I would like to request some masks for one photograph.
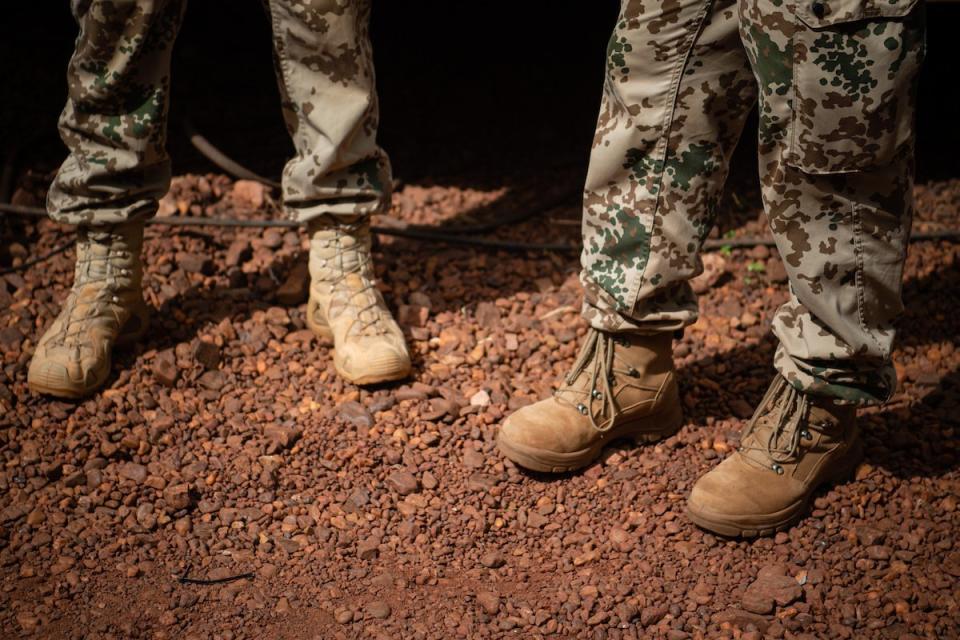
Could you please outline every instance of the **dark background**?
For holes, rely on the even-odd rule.
[[[453,184],[483,188],[526,181],[524,177],[556,172],[558,180],[583,180],[600,98],[606,44],[619,4],[611,0],[587,2],[471,2],[409,1],[375,3],[372,27],[382,111],[381,142],[391,156],[397,178],[407,182]],[[258,0],[193,0],[175,49],[169,146],[177,173],[217,170],[191,147],[181,125],[187,116],[204,135],[238,161],[267,176],[277,176],[291,148],[282,123],[272,68],[269,24]],[[0,70],[4,88],[0,109],[0,152],[6,155],[16,148],[18,166],[52,172],[66,154],[54,127],[65,97],[65,70],[77,31],[66,1],[41,0],[5,7],[0,34]],[[919,179],[953,177],[960,137],[957,76],[960,48],[955,33],[960,4],[934,4],[929,7],[929,53],[921,84],[918,151]],[[735,163],[734,176],[755,175],[753,124],[749,125]]]

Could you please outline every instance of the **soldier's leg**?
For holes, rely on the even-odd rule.
[[[307,318],[309,326],[324,338],[332,338],[335,346],[334,362],[339,373],[352,382],[366,384],[402,378],[409,374],[410,360],[404,338],[376,287],[370,252],[369,215],[389,206],[391,179],[388,157],[376,142],[378,111],[371,44],[368,31],[370,0],[269,0],[278,80],[282,94],[284,116],[297,153],[284,168],[282,189],[285,206],[291,217],[306,223],[311,239],[310,261],[311,289]]]
[[[649,442],[674,432],[682,420],[672,360],[672,333],[696,319],[696,301],[687,281],[702,269],[697,253],[713,222],[729,159],[757,93],[738,35],[733,0],[685,0],[675,3],[626,0],[610,41],[602,104],[584,196],[583,253],[584,314],[593,327],[575,365],[559,394],[514,413],[500,429],[498,444],[507,457],[526,467],[544,471],[563,471],[589,464],[604,445],[621,436]]]
[[[703,270],[698,251],[713,225],[731,156],[756,97],[755,83],[739,39],[734,0],[686,0],[676,3],[626,0],[608,48],[607,76],[584,194],[582,276],[585,292],[584,315],[595,329],[611,331],[638,330],[647,333],[681,328],[697,320],[697,303],[688,281]]]
[[[799,390],[857,404],[881,403],[895,391],[896,379],[890,360],[895,320],[901,311],[901,280],[912,211],[913,140],[915,89],[923,48],[923,8],[914,0],[895,0],[877,5],[854,1],[845,12],[830,13],[830,3],[779,4],[769,0],[743,3],[743,34],[761,89],[760,169],[765,209],[790,278],[791,298],[777,313],[772,327],[780,342],[775,364],[780,373]]]
[[[60,133],[70,152],[50,188],[47,205],[52,219],[77,226],[75,283],[58,317],[39,340],[28,373],[28,383],[34,391],[65,397],[83,397],[98,388],[109,376],[113,344],[136,339],[146,329],[147,311],[142,298],[140,254],[144,220],[155,213],[158,200],[169,187],[170,167],[164,147],[169,88],[170,53],[184,10],[184,0],[92,0],[71,3],[81,29],[68,70],[68,101],[60,120]]]
[[[910,224],[915,83],[923,48],[923,14],[915,1],[820,3],[753,0],[741,3],[742,34],[761,88],[760,167],[765,209],[790,277],[791,297],[774,318],[774,331],[780,341],[775,363],[779,373],[742,436],[740,449],[695,483],[688,502],[689,513],[697,524],[726,535],[769,534],[800,519],[815,488],[849,473],[860,457],[855,405],[881,402],[894,391],[896,382],[890,360],[894,321],[901,310],[901,276]]]
[[[52,218],[63,223],[104,225],[144,219],[155,214],[158,201],[169,189],[170,165],[165,149],[166,125],[170,86],[170,57],[185,5],[185,0],[89,0],[71,3],[80,28],[75,50],[68,67],[68,100],[59,122],[60,134],[70,153],[49,190],[47,206]]]

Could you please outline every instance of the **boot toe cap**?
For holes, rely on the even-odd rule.
[[[803,496],[793,481],[747,463],[735,454],[696,481],[687,501],[687,511],[692,520],[702,527],[726,536],[743,536],[766,535],[782,528],[794,521],[801,514],[804,503]]]
[[[596,431],[583,421],[582,416],[573,409],[559,402],[554,398],[548,398],[518,410],[508,417],[501,426],[498,432],[498,441],[505,452],[513,451],[525,456],[540,458],[545,464],[548,459],[553,466],[563,467],[569,465],[569,456],[580,457],[596,443]]]
[[[762,472],[743,464],[731,457],[703,476],[695,484],[688,499],[688,506],[699,512],[734,518],[757,513],[764,508],[757,499],[758,482],[762,482],[762,478],[755,477]]]
[[[91,381],[90,372],[85,372],[74,362],[72,366],[50,359],[33,358],[28,371],[28,386],[36,392],[62,397],[73,398],[78,398],[86,395],[96,388],[95,381]]]
[[[394,341],[377,340],[369,341],[365,344],[349,344],[336,347],[335,364],[340,374],[355,384],[368,384],[401,379],[409,375],[411,363],[409,354],[404,344],[395,344]]]

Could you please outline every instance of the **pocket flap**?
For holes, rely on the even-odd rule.
[[[906,17],[920,0],[799,0],[797,7],[797,16],[811,28],[815,29],[844,23],[877,18],[891,18]]]

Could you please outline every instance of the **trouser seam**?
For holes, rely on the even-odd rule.
[[[789,39],[789,45],[792,55],[791,65],[790,102],[790,117],[788,138],[789,142],[780,155],[786,165],[799,167],[799,161],[794,159],[798,154],[797,147],[797,108],[797,96],[798,74],[801,68],[796,51],[796,37],[799,29],[804,27],[795,13],[794,18],[794,30]]]
[[[859,203],[854,201],[851,208],[852,212],[855,262],[855,283],[857,298],[857,310],[858,322],[862,331],[870,340],[881,354],[884,349],[874,334],[868,329],[865,314],[865,288],[864,281],[863,231]]]
[[[648,241],[647,256],[642,269],[639,273],[629,298],[630,302],[627,312],[631,311],[636,308],[641,290],[646,279],[645,275],[650,261],[649,257],[653,240],[660,227],[657,216],[661,206],[663,180],[666,168],[667,147],[676,111],[677,99],[682,78],[697,40],[702,32],[705,18],[713,5],[712,1],[703,5],[695,19],[696,27],[689,39],[684,54],[675,66],[669,92],[671,98],[663,122],[663,132],[658,143],[657,156],[659,165],[655,184],[656,192]]]

